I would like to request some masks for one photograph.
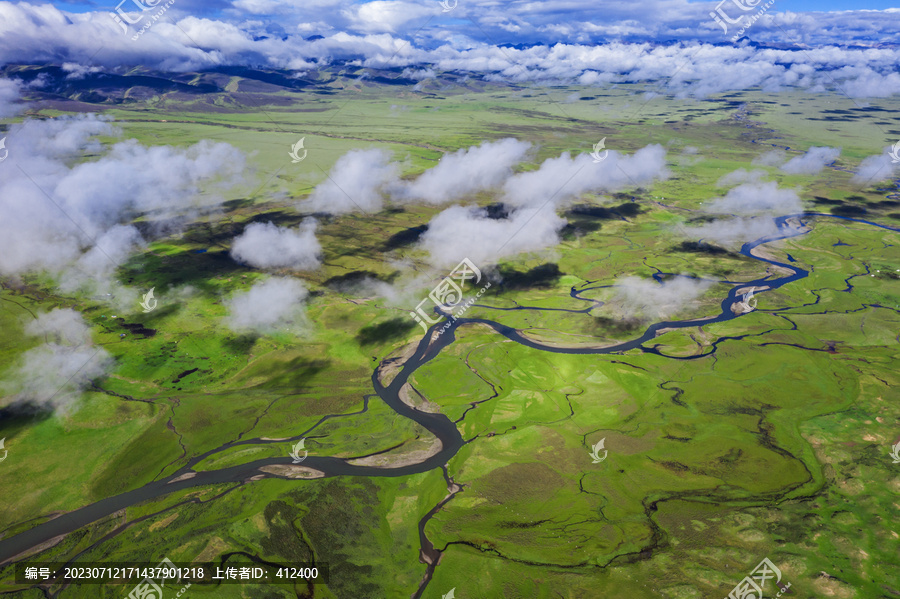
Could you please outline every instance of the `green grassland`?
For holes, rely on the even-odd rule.
[[[750,164],[770,143],[804,149],[811,145],[843,146],[838,166],[849,167],[887,143],[883,131],[898,129],[897,100],[872,100],[881,112],[861,110],[841,96],[751,91],[701,100],[646,97],[636,85],[602,89],[505,86],[387,87],[343,76],[330,81],[331,93],[222,94],[196,98],[160,95],[106,109],[124,133],[145,143],[187,145],[204,138],[225,141],[251,154],[249,181],[178,235],[155,240],[116,273],[123,282],[140,290],[155,286],[161,309],[116,315],[157,332],[150,337],[124,332],[107,304],[77,295],[60,295],[46,276],[30,275],[0,288],[0,363],[9,364],[41,341],[22,335],[27,318],[55,307],[75,307],[93,327],[93,339],[116,359],[116,368],[87,391],[73,412],[0,420],[11,456],[0,465],[5,501],[0,504],[0,536],[18,533],[61,513],[170,475],[194,457],[232,442],[305,436],[311,455],[353,457],[388,451],[400,455],[426,433],[372,395],[371,371],[422,336],[406,314],[412,306],[338,290],[333,281],[360,272],[387,281],[412,275],[396,265],[402,258],[433,279],[442,276],[413,243],[387,243],[393,236],[426,223],[443,207],[397,206],[374,214],[319,217],[324,266],[315,272],[280,272],[303,279],[311,291],[305,322],[270,335],[239,335],[222,326],[223,299],[263,277],[228,258],[230,240],[252,221],[294,226],[308,216],[301,202],[343,152],[368,146],[389,149],[410,177],[435,164],[443,152],[513,135],[538,147],[526,170],[563,151],[586,152],[603,136],[611,149],[629,153],[653,142],[667,146],[673,176],[648,188],[579,198],[577,203],[609,207],[635,203],[640,208],[624,219],[565,214],[571,225],[558,248],[497,264],[502,273],[527,273],[552,263],[559,273],[533,284],[497,286],[465,315],[496,320],[546,344],[598,346],[639,336],[648,322],[622,322],[604,307],[583,314],[545,309],[583,310],[590,304],[569,297],[569,290],[662,271],[735,282],[765,276],[766,265],[730,250],[717,253],[685,250],[679,231],[717,194],[717,178],[738,168],[762,168],[784,186],[799,186],[808,211],[855,205],[872,221],[897,226],[899,209],[884,203],[886,190],[853,188],[849,173],[831,168],[809,178]],[[422,597],[439,598],[455,587],[456,597],[693,599],[725,595],[766,556],[780,567],[794,597],[900,598],[898,472],[886,452],[900,434],[896,350],[900,325],[897,233],[829,218],[813,218],[809,234],[765,246],[771,255],[811,271],[809,277],[758,296],[758,310],[733,321],[666,332],[647,345],[659,351],[585,356],[542,352],[514,343],[485,326],[461,326],[453,343],[412,375],[409,385],[456,424],[467,443],[447,464],[447,473],[462,489],[426,524],[426,536],[443,555]],[[133,507],[78,531],[31,557],[51,561],[245,561],[251,556],[286,565],[313,560],[330,565],[331,583],[314,587],[193,585],[191,597],[405,598],[416,592],[426,568],[419,560],[418,522],[448,494],[442,472],[434,470],[409,477],[247,481],[173,493]],[[195,469],[209,470],[287,454],[288,445],[251,443],[209,455]],[[714,315],[730,286],[721,281],[669,319]],[[43,597],[42,591],[14,584],[10,567],[0,568],[0,591],[15,597]],[[66,587],[60,597],[121,597],[125,587]],[[304,134],[310,159],[291,165],[286,150]],[[588,450],[603,438],[609,458],[594,464]],[[610,291],[596,288],[582,297],[606,301]],[[485,206],[497,198],[483,192],[468,199]],[[235,76],[230,93],[248,83]],[[542,310],[498,311],[515,305]],[[743,104],[750,120],[734,118]]]

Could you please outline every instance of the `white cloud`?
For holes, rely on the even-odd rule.
[[[793,158],[780,167],[782,171],[791,174],[815,174],[820,172],[827,165],[833,162],[840,156],[841,148],[819,147],[812,147],[804,154]]]
[[[231,255],[234,259],[258,268],[288,268],[300,270],[313,270],[321,265],[319,258],[321,247],[315,235],[317,223],[314,219],[305,219],[296,230],[276,226],[272,223],[252,223],[245,228],[242,234],[233,240]]]
[[[537,170],[516,174],[507,181],[503,188],[504,201],[516,206],[535,206],[550,201],[555,206],[588,192],[615,191],[625,188],[648,185],[655,180],[664,180],[670,175],[666,165],[666,150],[660,145],[647,145],[630,156],[624,156],[612,150],[603,161],[596,163],[590,154],[580,154],[573,158],[567,153],[545,160]]]
[[[854,184],[866,186],[864,185],[874,184],[894,177],[896,173],[900,172],[900,163],[894,163],[892,157],[887,153],[892,149],[889,147],[884,149],[884,153],[867,157],[862,160],[852,180]]]
[[[556,214],[557,208],[584,193],[595,191],[612,191],[630,186],[645,185],[668,176],[664,147],[657,145],[650,145],[627,157],[611,150],[603,161],[597,164],[589,154],[580,154],[573,159],[568,152],[544,161],[537,170],[517,174],[507,179],[502,188],[502,201],[513,208],[506,219],[490,219],[485,210],[474,207],[452,206],[434,217],[421,238],[421,246],[430,253],[432,263],[438,266],[454,266],[467,256],[477,263],[492,264],[505,257],[527,252],[542,250],[559,244],[559,232],[567,222]]]
[[[559,241],[558,231],[565,226],[566,221],[557,215],[552,203],[540,208],[529,207],[515,210],[508,219],[490,219],[482,208],[454,206],[445,210],[433,218],[421,239],[421,245],[431,254],[431,262],[437,266],[454,266],[467,257],[477,264],[494,264],[501,258],[525,252],[541,250],[556,245]]]
[[[305,285],[299,280],[288,278],[271,278],[257,283],[247,291],[237,293],[224,303],[230,312],[225,321],[226,325],[233,330],[241,332],[251,331],[261,333],[272,332],[278,329],[289,328],[295,332],[306,328],[304,300],[309,296]]]
[[[659,283],[652,279],[642,279],[631,275],[615,282],[615,296],[609,307],[633,317],[642,316],[650,318],[665,318],[673,315],[701,296],[712,284],[707,281],[698,280],[687,277],[677,277],[663,283]]]
[[[60,410],[65,413],[71,410],[83,390],[90,385],[90,381],[106,374],[112,366],[113,360],[106,351],[91,344],[90,329],[77,312],[69,309],[58,309],[42,314],[25,326],[25,333],[32,336],[44,336],[47,342],[23,353],[14,367],[7,371],[1,390],[7,397],[5,405],[30,404]]]
[[[711,241],[727,245],[740,245],[747,242],[777,234],[779,230],[772,216],[757,216],[759,217],[720,219],[704,225],[685,228],[683,232],[687,236],[705,241]]]
[[[37,314],[37,318],[28,322],[25,327],[26,334],[33,336],[39,336],[44,335],[48,337],[47,341],[54,341],[66,345],[79,345],[86,344],[91,342],[90,328],[84,321],[80,313],[71,309],[58,309],[49,312]]]
[[[395,197],[409,201],[422,200],[428,203],[435,204],[456,200],[472,193],[496,187],[512,174],[512,167],[523,160],[531,147],[531,143],[510,138],[492,142],[485,142],[480,145],[445,154],[437,165],[427,170],[413,181],[400,184],[393,190]]]
[[[21,91],[21,82],[16,80],[4,79],[0,79],[0,119],[8,118],[17,114],[24,106],[18,102]]]
[[[734,218],[720,219],[703,225],[684,228],[680,231],[686,236],[728,245],[739,245],[749,241],[777,234],[779,230],[773,217],[803,212],[802,202],[796,191],[789,189],[779,189],[776,182],[744,183],[729,190],[725,197],[717,198],[705,206],[706,211],[738,215]],[[752,178],[752,173],[745,173],[737,178]]]
[[[780,215],[802,212],[802,203],[796,191],[788,189],[779,189],[777,182],[764,182],[760,183],[747,183],[729,190],[725,197],[713,200],[710,204],[705,206],[708,211],[735,214],[754,214],[763,212]]]
[[[398,180],[399,167],[395,164],[390,163],[390,153],[380,149],[351,150],[339,158],[329,173],[328,178],[317,186],[307,201],[300,205],[300,209],[338,214],[356,211],[371,213],[380,211],[383,205],[382,194],[386,186]]]
[[[118,132],[105,120],[90,115],[38,121],[29,120],[11,126],[7,138],[8,158],[0,164],[0,273],[7,274],[38,270],[63,273],[63,285],[70,288],[92,279],[105,277],[143,241],[135,228],[126,223],[142,212],[161,218],[183,217],[194,210],[200,187],[217,181],[230,185],[239,180],[237,175],[243,168],[243,154],[227,144],[203,142],[184,149],[165,146],[145,147],[132,140],[116,143],[101,157],[69,166],[87,153],[103,153],[95,135],[114,135]]]
[[[102,67],[81,65],[77,63],[65,62],[61,65],[63,70],[68,73],[65,79],[74,80],[83,79],[86,75],[102,72]]]
[[[60,282],[60,288],[66,292],[71,292],[86,286],[91,287],[97,292],[106,292],[112,289],[111,279],[116,267],[123,262],[135,251],[144,246],[144,241],[136,228],[131,225],[114,225],[96,239],[94,245],[85,251],[74,263]]]
[[[436,1],[432,4],[399,0],[375,0],[368,2],[355,4],[343,10],[343,16],[347,18],[349,26],[364,32],[396,32],[412,21],[420,20],[424,17],[433,16],[440,11],[440,4]]]
[[[768,14],[752,26],[755,42],[781,44],[786,39],[802,40],[803,49],[724,44],[726,36],[707,14],[714,5],[700,2],[643,0],[625,3],[602,0],[582,6],[572,2],[480,3],[462,2],[453,13],[442,14],[438,0],[426,3],[403,0],[377,0],[352,4],[330,0],[304,2],[300,11],[296,0],[236,0],[227,10],[194,4],[189,11],[178,2],[135,43],[135,25],[124,33],[104,9],[77,13],[63,11],[54,6],[0,1],[0,63],[67,63],[115,68],[139,65],[161,70],[188,71],[233,64],[304,70],[344,60],[357,60],[366,66],[465,71],[494,79],[547,82],[567,81],[602,86],[623,81],[667,81],[666,93],[699,97],[726,91],[759,87],[769,92],[792,86],[813,90],[840,88],[853,97],[887,97],[900,93],[900,76],[894,69],[900,58],[900,10],[871,10]],[[307,41],[312,32],[327,37]],[[524,47],[500,47],[492,44],[520,44]],[[660,45],[656,40],[681,40]]]

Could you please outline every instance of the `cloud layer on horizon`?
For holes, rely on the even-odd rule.
[[[893,67],[900,61],[900,48],[843,48],[831,45],[865,41],[900,43],[900,11],[848,11],[829,13],[771,12],[752,25],[752,38],[759,42],[805,44],[802,49],[782,49],[723,44],[728,38],[708,15],[716,4],[647,0],[625,4],[601,0],[607,10],[599,11],[596,2],[583,11],[559,0],[500,8],[491,4],[461,3],[450,15],[442,15],[438,1],[430,5],[404,0],[353,3],[319,0],[305,4],[302,17],[290,2],[278,0],[237,0],[228,11],[207,10],[204,1],[180,0],[144,34],[134,41],[134,27],[125,33],[106,10],[77,13],[62,11],[53,6],[0,1],[0,63],[67,63],[78,65],[73,77],[95,67],[115,68],[140,65],[163,70],[182,71],[242,65],[304,71],[343,61],[371,67],[417,67],[468,72],[491,79],[512,81],[575,82],[593,86],[624,81],[669,80],[665,92],[700,97],[722,91],[759,87],[770,92],[791,84],[815,91],[834,88],[835,83],[854,97],[886,97],[900,92],[900,76]],[[530,47],[498,47],[503,44],[542,44]],[[680,40],[675,44],[658,45],[654,40]]]

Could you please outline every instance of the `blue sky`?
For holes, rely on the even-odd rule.
[[[848,0],[777,0],[772,10],[803,12],[858,10],[882,10],[890,8],[900,8],[900,2],[892,0],[867,0],[863,2],[855,2]],[[117,5],[119,0],[109,0],[105,3],[101,0],[93,0],[88,2],[72,1],[57,1],[50,3],[66,11],[80,13],[104,9]],[[216,8],[229,6],[230,2],[223,0],[207,0],[201,3],[206,5],[210,14],[218,14],[219,12]],[[343,5],[365,4],[372,0],[355,0],[344,2]],[[712,4],[706,0],[687,0],[694,4]],[[297,8],[297,12],[302,12],[304,8]],[[34,4],[43,4],[40,2],[30,2]],[[431,0],[422,0],[426,3]]]
[[[876,10],[883,10],[889,8],[900,8],[900,2],[889,0],[868,0],[861,2],[856,2],[844,0],[776,0],[776,6],[779,10],[802,11],[830,11],[871,9]]]
[[[900,2],[889,0],[866,0],[862,2],[857,2],[845,0],[776,0],[774,8],[781,11],[798,11],[796,12],[821,11],[863,10],[867,9],[880,10],[891,8],[900,8]]]

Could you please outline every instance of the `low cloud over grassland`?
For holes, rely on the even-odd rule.
[[[81,392],[90,385],[91,380],[104,376],[113,365],[113,360],[107,351],[92,344],[89,327],[78,312],[70,309],[57,309],[40,315],[34,320],[26,324],[25,333],[32,337],[43,338],[46,342],[23,353],[15,364],[4,373],[0,389],[5,397],[2,405],[25,405],[56,410],[66,413],[74,409]]]
[[[640,318],[653,319],[671,317],[699,298],[712,286],[711,282],[684,277],[677,277],[661,283],[653,279],[644,279],[632,276],[616,280],[613,299],[605,307],[631,318]]]
[[[775,234],[779,231],[774,217],[803,212],[802,202],[796,190],[779,188],[776,182],[757,182],[743,184],[733,188],[723,197],[716,198],[706,206],[708,212],[735,215],[731,218],[719,219],[703,225],[683,228],[680,232],[689,237],[728,245],[739,244]]]
[[[271,278],[255,284],[248,290],[236,293],[224,303],[229,313],[225,320],[227,326],[237,332],[269,333],[279,329],[289,328],[295,333],[300,332],[307,327],[304,302],[308,295],[305,285],[299,280],[288,278]]]
[[[0,165],[0,273],[6,275],[37,271],[47,271],[57,276],[61,288],[68,290],[87,285],[100,292],[111,289],[114,269],[145,242],[131,222],[138,214],[144,213],[160,219],[187,219],[196,209],[201,187],[217,183],[227,186],[240,182],[244,163],[244,155],[228,144],[204,141],[186,148],[167,146],[145,147],[133,139],[113,144],[106,153],[96,137],[100,135],[118,135],[110,120],[90,115],[43,120],[28,120],[10,127],[6,143],[9,155]],[[75,164],[83,155],[100,153],[100,157]]]
[[[232,245],[231,256],[237,260],[258,268],[268,269],[287,268],[302,270],[312,270],[318,268],[321,264],[319,257],[321,253],[321,246],[315,236],[317,222],[313,219],[306,219],[295,229],[279,227],[271,223],[253,223],[247,226],[241,235],[235,238]]]
[[[398,200],[419,201],[435,204],[456,200],[472,193],[497,187],[512,175],[512,167],[523,160],[532,146],[530,142],[508,138],[494,142],[486,142],[480,145],[444,154],[437,165],[427,170],[412,181],[395,185],[394,195]]]
[[[557,209],[586,193],[612,192],[627,188],[648,185],[669,176],[665,149],[658,145],[648,145],[628,157],[611,150],[604,161],[598,163],[587,153],[573,157],[567,152],[544,161],[537,170],[512,175],[502,186],[501,199],[513,208],[507,218],[491,218],[485,210],[475,207],[452,206],[434,217],[421,239],[421,246],[429,252],[433,264],[440,266],[454,266],[467,257],[480,264],[495,263],[502,258],[524,252],[544,250],[560,243],[559,232],[568,222],[557,214]]]
[[[372,213],[380,211],[383,206],[383,196],[388,185],[396,182],[399,175],[399,166],[391,161],[390,153],[381,149],[370,149],[366,150],[352,150],[339,158],[324,181],[317,186],[306,202],[301,203],[298,209],[335,214],[339,214],[357,211]]]

